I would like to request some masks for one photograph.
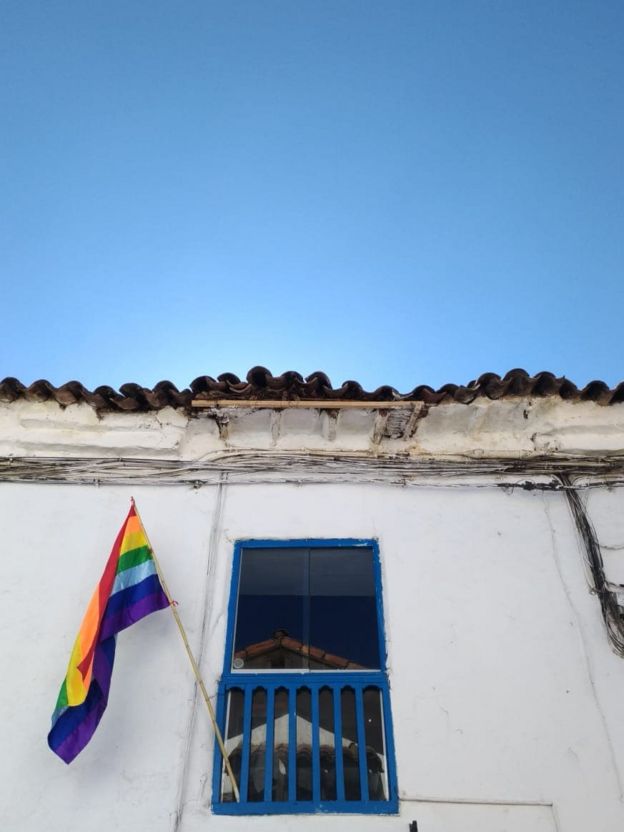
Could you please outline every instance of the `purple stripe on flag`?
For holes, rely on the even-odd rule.
[[[169,607],[169,602],[162,589],[159,585],[155,591],[148,595],[142,597],[134,602],[111,613],[107,612],[105,619],[102,626],[102,632],[103,636],[117,633],[155,611]]]
[[[86,701],[79,706],[67,708],[55,722],[48,736],[48,744],[55,753],[68,764],[82,751],[92,737],[107,706],[115,654],[115,638],[110,638],[97,645],[94,655],[93,674]]]

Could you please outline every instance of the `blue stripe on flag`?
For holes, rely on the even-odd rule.
[[[111,597],[118,592],[139,583],[143,580],[151,575],[156,574],[156,568],[152,558],[131,568],[123,571],[116,576],[111,593]]]

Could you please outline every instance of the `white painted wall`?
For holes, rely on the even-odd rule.
[[[356,484],[270,484],[188,487],[108,487],[0,483],[0,522],[3,544],[0,560],[0,628],[4,682],[0,689],[3,738],[0,749],[0,829],[10,832],[100,832],[107,829],[153,832],[223,830],[407,830],[409,821],[417,818],[420,832],[621,832],[624,826],[622,773],[624,769],[624,662],[609,647],[597,600],[590,594],[579,543],[563,494],[501,490],[480,482],[447,488],[432,480],[427,487]],[[239,537],[377,537],[380,544],[401,811],[399,817],[274,817],[242,819],[213,816],[210,811],[213,742],[207,716],[195,698],[191,673],[170,615],[163,610],[120,634],[109,707],[91,744],[68,768],[46,748],[49,719],[83,611],[126,512],[131,494],[136,498],[212,693],[222,666],[233,543]],[[616,549],[624,543],[624,490],[592,490],[587,504],[601,541]]]

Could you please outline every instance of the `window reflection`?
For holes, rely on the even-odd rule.
[[[297,746],[296,763],[296,800],[312,800],[312,762],[311,691],[307,688],[302,688],[297,691],[296,704],[296,727]]]
[[[320,755],[321,800],[336,800],[336,767],[335,758],[336,738],[334,732],[334,703],[332,689],[325,687],[319,691],[319,725],[320,735],[319,739]]]
[[[235,688],[228,693],[225,739],[225,746],[234,775],[238,785],[240,782],[241,759],[243,726],[243,706],[244,696],[242,690]],[[231,780],[223,763],[221,798],[222,802],[231,802],[235,800]]]
[[[379,657],[373,555],[371,548],[312,549],[310,557],[310,644],[326,652],[321,660],[328,669],[379,668]]]
[[[243,549],[242,553],[233,662],[233,669],[307,669],[307,655],[282,642],[284,638],[289,638],[301,646],[308,630],[309,606],[307,602],[308,584],[308,549]]]
[[[266,739],[266,690],[259,688],[253,692],[252,703],[251,737],[248,788],[248,801],[260,801],[264,799],[264,782]]]
[[[364,721],[365,727],[369,800],[387,800],[387,786],[381,698],[381,692],[378,688],[369,687],[364,690],[363,695]]]
[[[247,548],[242,551],[233,660],[233,670],[347,670],[376,669],[380,667],[373,555],[369,547],[347,548],[309,548]]]
[[[289,732],[289,693],[285,688],[280,688],[275,692],[274,707],[274,743],[272,789],[272,801],[286,801],[288,797],[288,764]]]
[[[355,704],[355,691],[351,688],[343,688],[341,695],[341,701],[343,757],[344,791],[346,800],[361,800],[359,761]]]

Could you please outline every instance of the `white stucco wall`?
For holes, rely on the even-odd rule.
[[[0,483],[0,519],[4,545],[0,562],[3,738],[0,754],[0,829],[21,832],[97,832],[110,828],[140,832],[258,829],[263,830],[407,830],[409,820],[418,819],[419,832],[587,832],[620,832],[624,825],[621,776],[624,769],[624,661],[610,650],[597,599],[590,594],[581,549],[563,494],[498,489],[485,482],[444,484],[432,480],[427,486],[407,487],[367,484],[278,484],[148,487]],[[233,543],[237,538],[376,537],[380,543],[394,728],[401,807],[399,817],[273,817],[244,819],[211,815],[212,734],[202,703],[195,700],[192,675],[168,611],[155,614],[119,636],[109,707],[90,745],[68,768],[46,748],[49,719],[82,614],[128,506],[130,494],[136,498],[212,693],[222,666]],[[624,490],[592,490],[587,503],[599,537],[614,553],[624,542]]]

